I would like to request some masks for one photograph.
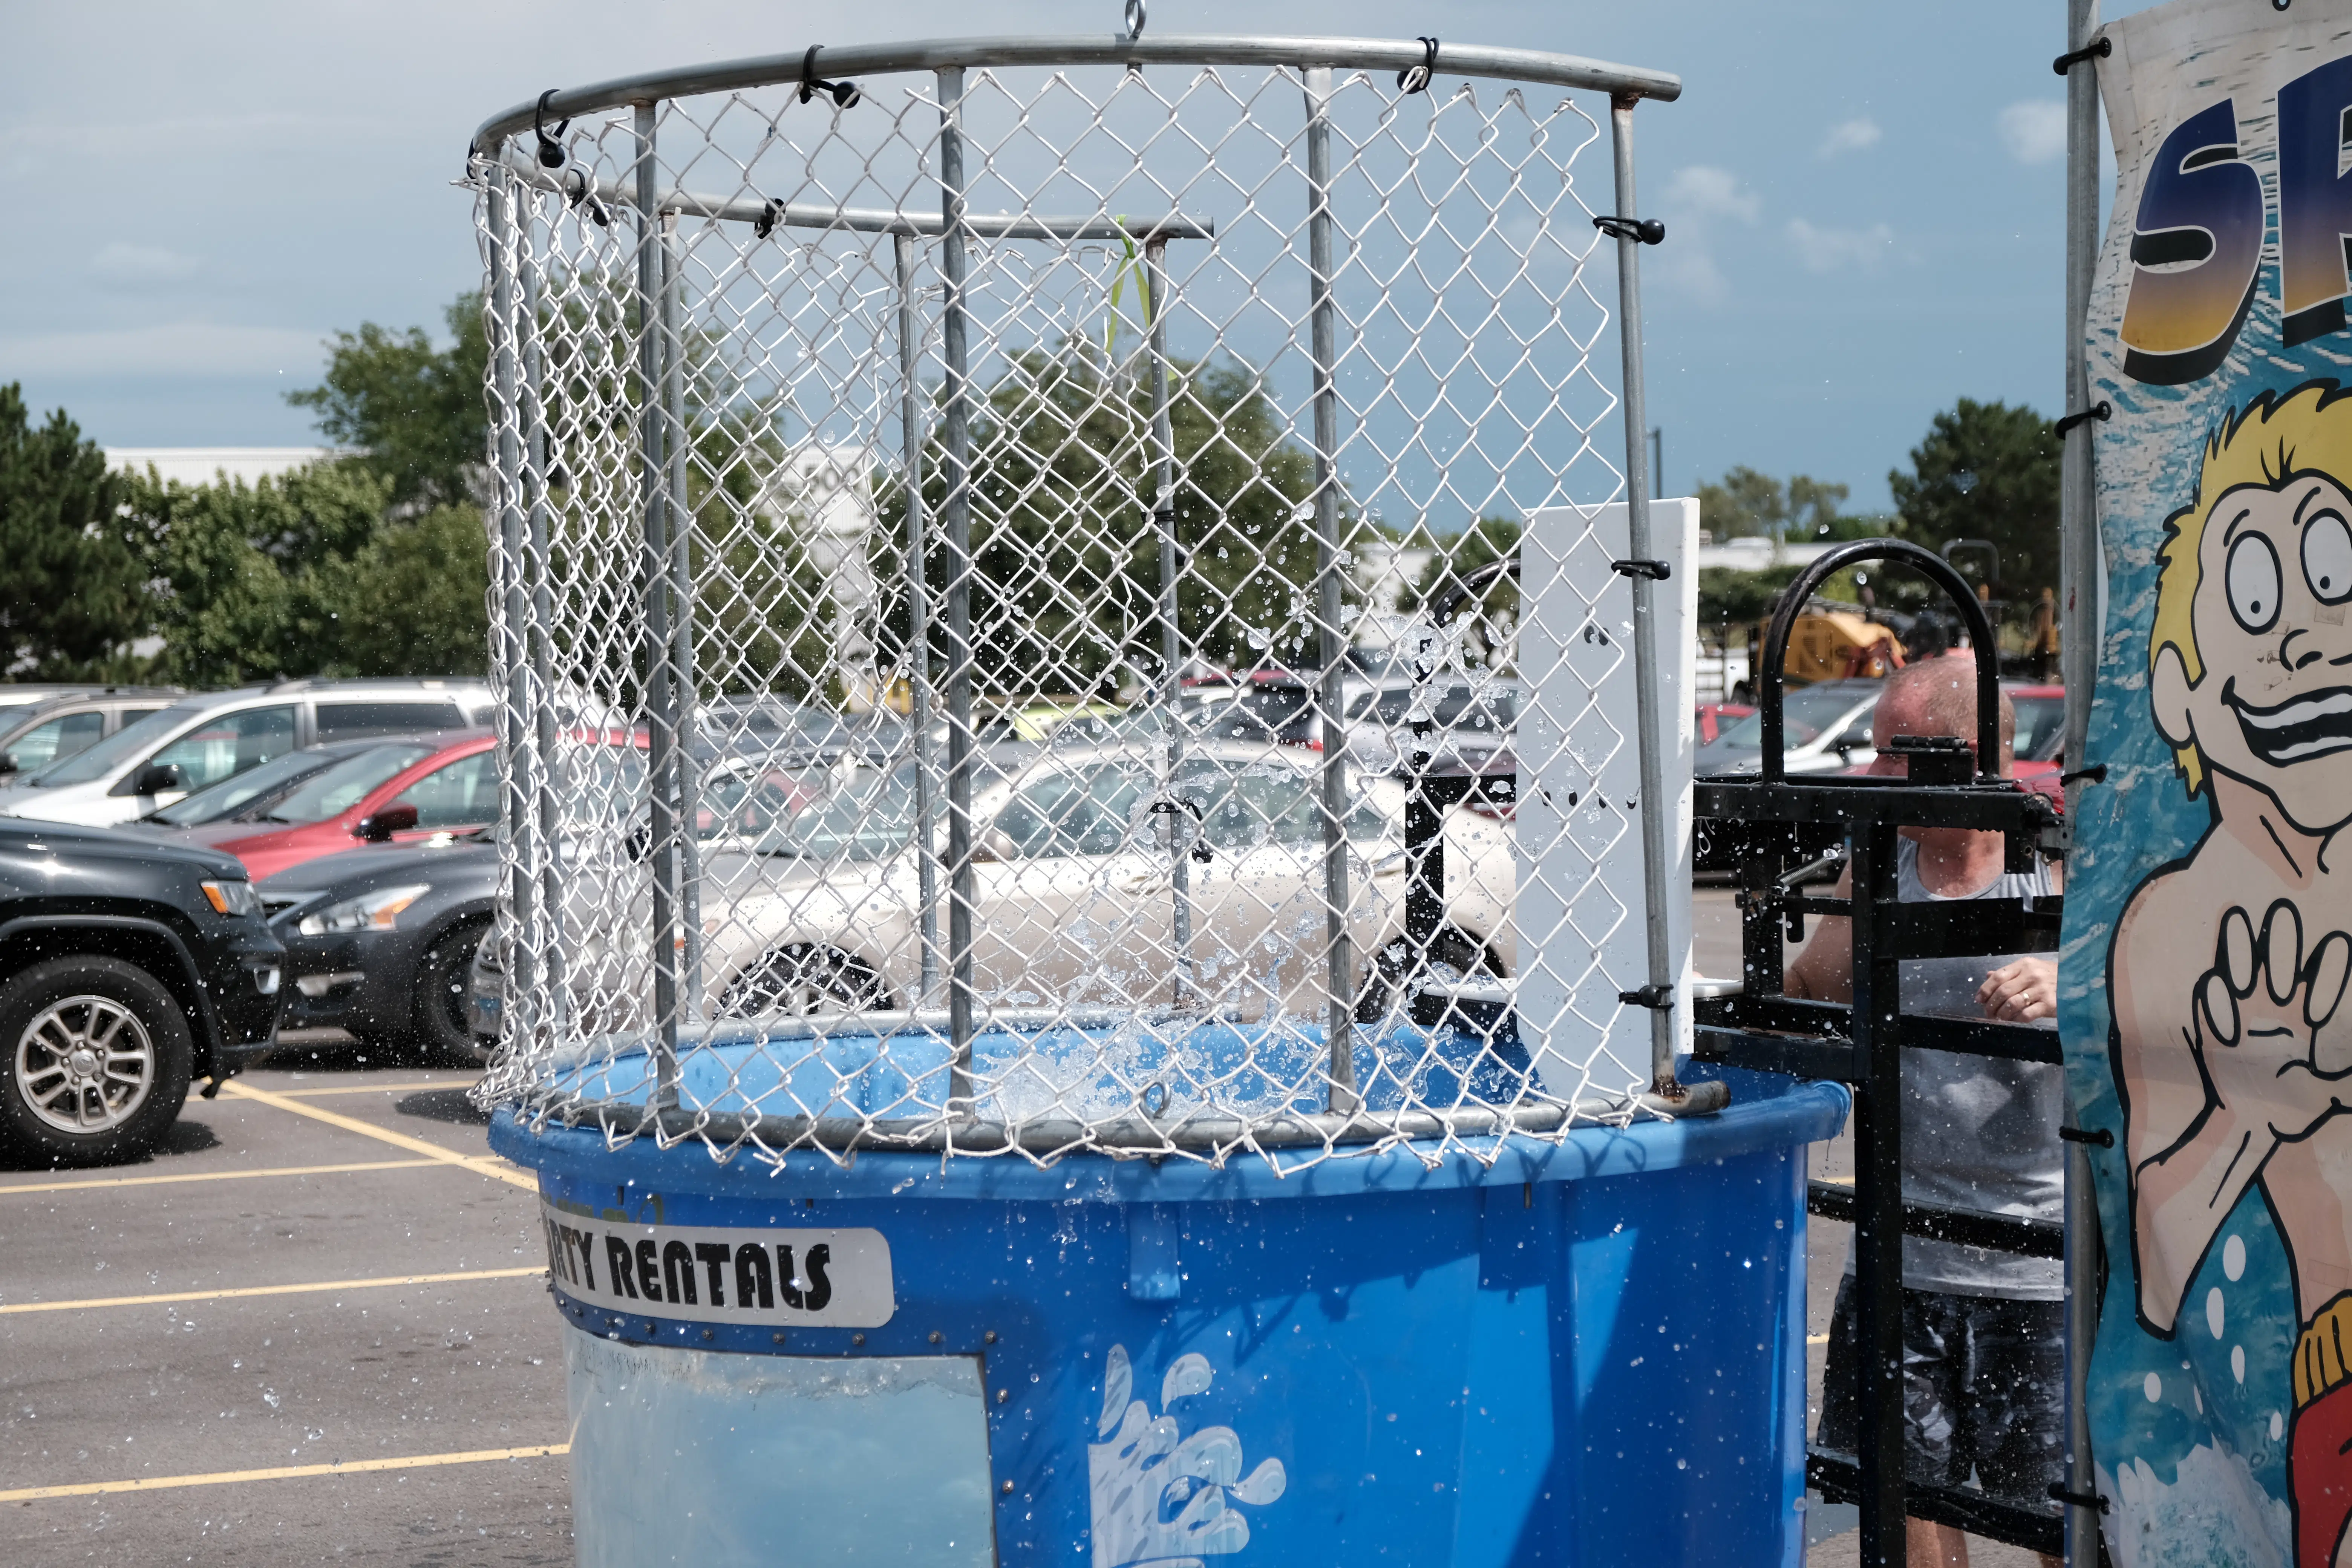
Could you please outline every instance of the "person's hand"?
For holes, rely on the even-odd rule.
[[[2306,952],[2298,910],[2282,899],[2269,909],[2258,935],[2245,909],[2231,908],[2221,921],[2213,967],[2197,984],[2193,994],[2194,1048],[2211,1096],[2247,1126],[2267,1125],[2274,1138],[2301,1138],[2339,1108],[2333,1083],[2352,1068],[2345,1058],[2344,1031],[2332,1026],[2352,973],[2352,938],[2331,932]]]
[[[1990,973],[1977,994],[1977,1001],[1988,1018],[2000,1022],[2026,1023],[2055,1016],[2057,967],[2054,959],[2026,957]]]

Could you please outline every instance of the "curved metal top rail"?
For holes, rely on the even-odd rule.
[[[1120,35],[1052,35],[1028,37],[984,37],[822,48],[814,66],[836,79],[961,67],[1096,65],[1265,65],[1397,71],[1423,66],[1428,53],[1418,40],[1228,35],[1174,35],[1132,38]],[[653,72],[556,91],[546,101],[547,117],[561,120],[637,103],[802,81],[806,52],[797,51]],[[1444,73],[1520,81],[1666,101],[1677,99],[1683,88],[1678,75],[1542,51],[1468,45],[1441,45],[1435,66]],[[470,143],[475,152],[488,156],[502,139],[531,130],[536,105],[527,100],[482,123]]]

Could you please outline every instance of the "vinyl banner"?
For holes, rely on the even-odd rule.
[[[2067,889],[2061,1020],[2080,1123],[2114,1142],[2092,1148],[2106,1264],[2088,1400],[2108,1544],[2123,1566],[2352,1563],[2352,332],[2346,329],[2352,275],[2352,0],[2196,0],[2137,14],[2104,30],[2113,53],[2096,65],[2117,160],[2117,184],[2087,321],[2093,402],[2108,405],[2094,446],[2105,573],[2105,634],[2086,759],[2105,775],[2084,788]]]

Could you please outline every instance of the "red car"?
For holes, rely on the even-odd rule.
[[[394,740],[356,753],[310,778],[268,805],[264,816],[183,829],[173,837],[229,852],[245,863],[256,881],[313,858],[373,843],[406,842],[487,829],[500,817],[494,735],[486,730]]]
[[[1701,744],[1714,742],[1724,724],[1730,721],[1748,716],[1756,710],[1752,705],[1731,702],[1708,702],[1696,705],[1695,718],[1696,742]]]

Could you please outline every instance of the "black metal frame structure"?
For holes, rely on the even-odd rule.
[[[1854,1189],[1811,1183],[1809,1211],[1854,1225],[1857,1451],[1810,1450],[1807,1479],[1828,1499],[1859,1505],[1862,1564],[1900,1563],[1907,1514],[2054,1555],[2063,1551],[2063,1515],[1964,1489],[1912,1484],[1905,1477],[1902,1409],[1902,1240],[1905,1233],[2038,1258],[2061,1257],[2065,1237],[2061,1225],[1904,1202],[1901,1182],[1901,1051],[1907,1047],[2054,1064],[2062,1060],[2056,1032],[2023,1026],[1905,1014],[1899,968],[1904,960],[2053,950],[2058,944],[2061,900],[1977,900],[1934,905],[1899,902],[1895,878],[1898,828],[1920,826],[2004,833],[2011,870],[2023,870],[2055,836],[2057,812],[2047,800],[1999,775],[1997,652],[1988,615],[1967,583],[1940,556],[1897,540],[1849,543],[1822,556],[1784,593],[1761,652],[1761,774],[1696,781],[1695,812],[1718,833],[1748,835],[1739,863],[1744,984],[1738,993],[1696,1003],[1696,1050],[1702,1059],[1848,1083],[1854,1091]],[[1958,606],[1977,652],[1978,742],[1974,758],[1961,742],[1906,745],[1910,777],[1785,776],[1782,763],[1783,663],[1793,617],[1819,584],[1844,568],[1871,560],[1911,566],[1931,578]],[[1841,1005],[1785,995],[1782,939],[1800,940],[1807,917],[1846,916],[1853,926],[1853,1003]],[[1831,824],[1843,832],[1852,876],[1850,898],[1816,897],[1799,887],[1786,824]]]

